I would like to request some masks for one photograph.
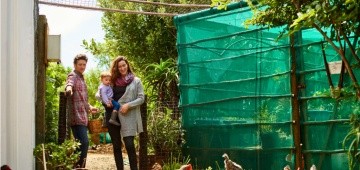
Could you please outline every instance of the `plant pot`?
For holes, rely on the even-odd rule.
[[[107,128],[103,127],[102,128],[103,120],[101,119],[95,119],[93,120],[89,120],[88,123],[89,133],[91,134],[100,133],[107,132],[108,130]]]
[[[164,156],[157,155],[155,154],[156,155],[150,154],[152,155],[147,155],[147,170],[151,170],[156,169],[156,170],[160,169],[159,166],[163,166],[167,159],[169,159],[168,157]],[[155,166],[155,164],[156,163],[159,165]]]
[[[99,145],[100,143],[100,137],[99,133],[95,133],[91,134],[91,140],[95,145]]]
[[[154,165],[156,162],[156,155],[147,155],[148,159],[147,164],[147,170],[151,170]]]

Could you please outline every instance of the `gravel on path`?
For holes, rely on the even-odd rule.
[[[114,157],[112,151],[112,146],[111,144],[108,144],[104,145],[99,145],[95,148],[89,149],[87,157],[86,166],[87,169],[90,170],[116,170],[116,167]],[[124,170],[130,170],[127,155],[126,153],[123,153],[124,162],[125,168],[124,166]]]

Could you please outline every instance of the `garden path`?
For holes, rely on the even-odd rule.
[[[97,150],[91,149],[90,148],[88,154],[87,159],[86,168],[89,170],[116,170],[116,167],[112,150],[112,145],[110,144],[107,144],[103,145],[97,145],[99,146],[95,149]],[[124,170],[130,170],[130,169],[127,156],[126,153],[123,153],[125,167]]]

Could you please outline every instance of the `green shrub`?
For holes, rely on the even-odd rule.
[[[44,165],[46,161],[46,165],[47,169],[55,170],[59,170],[72,169],[74,164],[78,161],[80,152],[75,152],[77,148],[79,148],[80,144],[79,142],[72,140],[66,140],[60,145],[52,142],[44,144],[40,144],[35,147],[33,151],[34,156]],[[45,156],[45,161],[44,159]]]

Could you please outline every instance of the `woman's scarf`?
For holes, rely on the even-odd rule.
[[[118,77],[115,83],[116,86],[126,86],[132,82],[134,78],[135,77],[133,73],[129,73],[124,77],[126,78],[122,78],[120,75],[119,79]]]

